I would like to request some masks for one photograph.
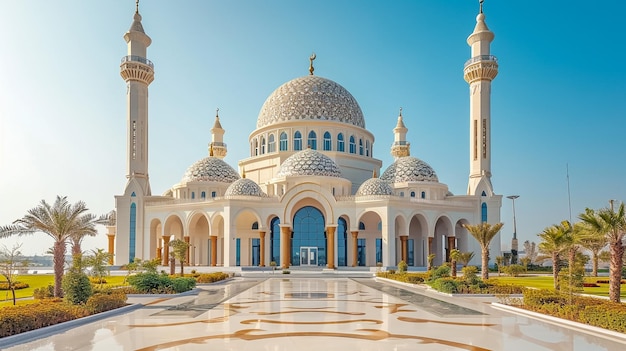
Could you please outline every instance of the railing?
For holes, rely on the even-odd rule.
[[[407,145],[411,144],[407,141],[394,141],[393,145],[395,146],[398,145]]]
[[[210,144],[214,146],[221,147],[227,147],[226,143],[220,142],[211,142]]]
[[[154,69],[154,66],[152,62],[146,58],[136,55],[130,55],[126,56],[121,59],[121,63],[130,62],[137,62],[145,64]]]
[[[479,61],[492,61],[497,63],[497,57],[493,55],[480,55],[471,58],[465,62],[464,67],[466,67],[469,65]]]

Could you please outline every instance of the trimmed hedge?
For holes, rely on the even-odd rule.
[[[63,302],[59,299],[47,299],[49,300],[21,306],[9,306],[0,309],[0,337],[3,337],[17,334],[68,321],[89,315],[88,311],[83,307],[69,304]]]
[[[15,289],[16,290],[28,288],[29,288],[29,284],[20,282],[16,282],[13,284]],[[0,290],[10,290],[9,285],[7,282],[2,282],[4,283],[0,283]]]
[[[227,273],[219,272],[216,272],[212,273],[207,273],[199,274],[196,278],[197,283],[211,283],[219,281],[224,280],[230,277],[231,276]]]

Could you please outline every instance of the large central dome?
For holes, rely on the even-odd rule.
[[[362,111],[354,97],[343,87],[335,82],[318,76],[310,75],[294,79],[282,85],[273,92],[266,100],[260,111],[257,122],[257,129],[269,125],[289,121],[306,120],[335,121],[350,124],[358,127],[365,128],[365,124]]]

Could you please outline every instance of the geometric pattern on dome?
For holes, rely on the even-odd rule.
[[[406,156],[399,158],[384,171],[380,178],[390,183],[395,183],[420,181],[438,182],[438,178],[434,170],[425,162],[412,156]]]
[[[389,183],[379,178],[371,178],[362,183],[355,195],[357,196],[385,195],[392,195],[393,191]]]
[[[258,184],[250,179],[246,178],[241,178],[230,184],[225,193],[225,196],[245,196],[268,197],[261,189]]]
[[[183,183],[187,182],[202,181],[231,183],[241,178],[239,175],[232,167],[222,160],[218,158],[209,156],[199,160],[190,166],[185,172],[181,181]]]
[[[343,87],[334,81],[314,75],[310,75],[294,79],[280,86],[268,97],[262,107],[257,120],[257,128],[288,121],[303,120],[335,121],[350,124],[358,127],[365,128],[365,124],[362,111],[354,97]]]
[[[309,148],[293,154],[282,163],[276,176],[276,177],[295,176],[319,176],[342,177],[341,172],[335,162],[327,156],[319,152]]]

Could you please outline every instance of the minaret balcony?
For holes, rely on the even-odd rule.
[[[146,58],[136,55],[129,55],[122,58],[121,63],[129,62],[131,62],[129,61],[142,63],[149,66],[150,68],[154,69],[154,66],[152,62]]]
[[[498,72],[498,62],[496,57],[492,55],[480,55],[472,58],[467,61],[464,66],[464,79],[469,83],[479,80],[493,80],[497,76]]]
[[[141,82],[145,84],[150,84],[154,79],[154,67],[153,63],[149,60],[143,57],[135,55],[129,55],[122,58],[120,68],[120,73],[122,77],[125,81],[137,81]]]

